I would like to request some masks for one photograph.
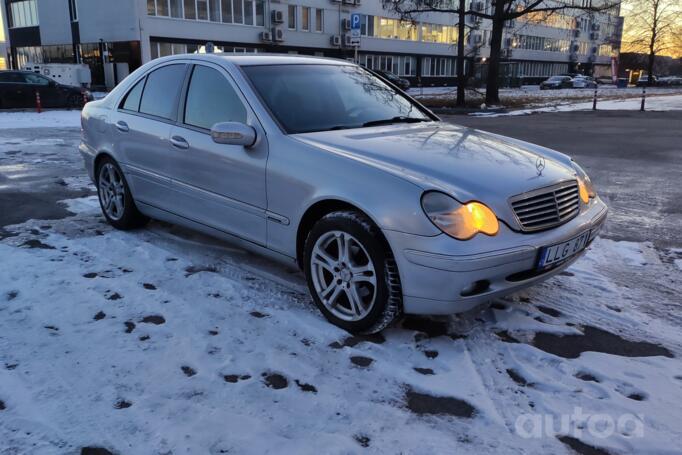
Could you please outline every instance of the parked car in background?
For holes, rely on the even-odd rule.
[[[41,105],[46,108],[73,108],[82,106],[84,102],[84,94],[88,101],[93,101],[92,93],[79,87],[59,84],[54,80],[42,75],[27,71],[11,71],[0,71],[0,108],[32,108],[36,106],[36,92],[40,93]]]
[[[283,55],[188,54],[155,59],[132,73],[105,98],[85,105],[82,115],[82,141],[79,147],[86,169],[96,185],[104,218],[119,230],[144,226],[150,217],[186,226],[242,245],[303,269],[313,301],[329,321],[353,333],[375,333],[403,314],[455,314],[557,275],[576,260],[597,236],[608,212],[584,170],[567,155],[536,145],[443,122],[429,110],[363,68],[343,60]]]
[[[552,76],[540,84],[540,90],[554,89],[571,88],[573,87],[572,80],[571,76]]]
[[[591,76],[578,75],[572,79],[572,87],[575,88],[591,88],[589,89],[597,88],[597,83]]]
[[[594,80],[599,84],[604,85],[613,85],[614,83],[614,81],[612,77],[604,76],[603,77],[599,77]]]
[[[651,83],[649,83],[649,77],[646,75],[642,75],[644,76],[640,76],[636,84],[637,87],[648,86],[654,86],[658,85],[658,80],[656,76],[652,76],[651,81]]]
[[[373,72],[386,79],[397,86],[404,91],[410,88],[410,83],[407,79],[399,77],[393,73],[387,71],[377,70],[373,70]]]
[[[676,76],[665,76],[667,77],[662,77],[658,78],[657,85],[662,86],[678,86],[682,85],[682,77]]]

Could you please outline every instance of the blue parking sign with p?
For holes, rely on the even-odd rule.
[[[361,15],[359,14],[353,13],[355,14],[351,14],[351,30],[359,30],[361,27]]]

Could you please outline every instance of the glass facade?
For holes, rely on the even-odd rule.
[[[191,20],[196,20],[256,26],[264,26],[265,22],[264,11],[265,11],[264,0],[147,0],[147,13],[151,16],[167,17]]]
[[[386,55],[368,54],[359,54],[359,63],[363,66],[369,69],[387,71],[400,76],[416,76],[416,57],[412,56]]]
[[[9,4],[9,21],[8,28],[20,28],[37,26],[39,25],[38,14],[38,9],[36,0],[21,0],[23,1],[14,2]]]

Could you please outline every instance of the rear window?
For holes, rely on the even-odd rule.
[[[139,112],[167,119],[173,119],[175,116],[178,98],[185,75],[186,65],[182,64],[173,64],[161,68],[152,72],[148,75],[142,96]]]
[[[137,112],[139,109],[142,92],[146,78],[144,78],[140,81],[129,91],[121,105],[121,109]]]
[[[6,72],[4,73],[0,73],[0,82],[5,83],[24,83],[24,79],[21,75],[17,73],[12,73]]]

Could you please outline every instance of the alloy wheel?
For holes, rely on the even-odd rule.
[[[353,236],[346,232],[336,230],[325,233],[317,239],[310,257],[310,264],[311,276],[317,295],[325,307],[335,316],[346,321],[356,321],[361,320],[369,314],[375,303],[377,294],[376,271],[370,256],[362,244]]]
[[[112,163],[105,163],[100,169],[98,182],[99,196],[102,208],[110,219],[117,221],[123,217],[125,209],[125,186],[119,170]]]

